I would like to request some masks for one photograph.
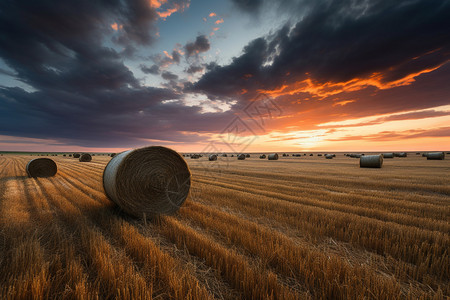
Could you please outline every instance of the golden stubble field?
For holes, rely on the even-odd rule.
[[[96,298],[147,299],[153,298],[194,299],[216,298],[223,299],[298,299],[317,298],[340,299],[402,299],[406,298],[444,299],[449,296],[450,200],[450,160],[428,161],[424,157],[409,154],[407,158],[385,159],[383,169],[359,169],[359,160],[340,155],[329,161],[322,157],[282,157],[277,161],[260,160],[256,154],[242,162],[232,158],[210,162],[204,157],[199,160],[187,159],[193,175],[191,194],[177,214],[144,221],[134,219],[122,214],[105,196],[102,185],[102,172],[110,157],[94,156],[92,162],[82,163],[75,159],[61,156],[53,157],[59,168],[56,177],[32,179],[26,176],[25,165],[33,156],[17,155],[0,155],[0,299],[39,298],[92,299]]]

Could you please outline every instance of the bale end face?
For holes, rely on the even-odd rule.
[[[213,154],[209,156],[209,161],[217,161],[217,155]]]
[[[279,155],[276,153],[272,153],[274,154],[269,154],[268,156],[268,160],[277,160],[279,159]]]
[[[55,162],[51,159],[47,158],[37,158],[28,162],[27,167],[26,165],[26,170],[29,177],[51,177],[57,174],[57,166]]]
[[[79,161],[82,162],[90,162],[92,160],[92,156],[91,155],[87,153],[84,153],[79,157]]]
[[[103,183],[105,191],[108,197],[124,211],[133,216],[140,218],[144,214],[148,216],[162,214],[170,214],[175,212],[179,209],[186,199],[190,190],[191,178],[191,174],[185,160],[175,151],[165,147],[153,146],[120,153],[110,160],[104,171],[103,178]]]

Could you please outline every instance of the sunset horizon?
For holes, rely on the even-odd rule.
[[[416,1],[393,3],[386,1],[285,1],[281,3],[266,1],[194,1],[142,0],[107,4],[80,3],[73,11],[69,0],[55,5],[45,1],[38,3],[26,1],[0,4],[0,29],[2,33],[0,51],[0,151],[63,152],[74,151],[93,152],[116,152],[152,145],[166,146],[181,152],[328,152],[441,151],[450,150],[450,26],[448,1]]]

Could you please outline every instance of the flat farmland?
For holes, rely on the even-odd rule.
[[[449,269],[450,229],[450,160],[433,161],[412,153],[405,158],[385,159],[382,169],[359,168],[359,159],[349,158],[341,154],[330,160],[318,156],[282,157],[277,161],[261,160],[257,154],[240,162],[234,156],[209,162],[206,156],[199,159],[186,158],[192,173],[190,196],[176,214],[145,220],[138,220],[125,215],[105,196],[102,184],[103,171],[110,158],[106,156],[94,156],[91,162],[80,162],[74,158],[58,156],[51,157],[58,165],[58,174],[49,178],[27,178],[25,165],[36,156],[18,155],[0,155],[0,299],[36,298],[121,299],[343,299],[447,299],[450,295]]]

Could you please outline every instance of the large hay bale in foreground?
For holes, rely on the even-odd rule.
[[[360,159],[360,167],[363,168],[381,168],[383,163],[383,155],[381,154],[377,155],[369,155],[361,156]]]
[[[185,201],[189,192],[191,181],[191,173],[185,160],[175,151],[166,147],[156,146],[152,146],[123,152],[115,156],[108,164],[105,168],[103,175],[103,185],[107,196],[124,211],[129,214],[137,217],[150,216],[160,214],[170,214],[176,212]]]
[[[37,158],[28,162],[27,167],[26,165],[26,170],[29,177],[49,177],[54,176],[57,172],[57,166],[55,162],[51,159],[47,158]]]
[[[245,160],[246,156],[245,154],[239,154],[237,157],[238,160]]]
[[[429,152],[428,154],[427,152],[426,158],[427,156],[427,160],[444,160],[445,158],[445,153],[443,152]]]
[[[92,156],[88,153],[84,153],[79,157],[79,161],[82,162],[90,162],[92,160]]]
[[[278,160],[279,157],[277,153],[272,153],[274,154],[269,154],[268,156],[268,160]]]
[[[215,154],[211,154],[209,157],[209,161],[217,161],[217,155]]]
[[[74,153],[73,156],[73,158],[80,158],[81,154],[79,153]]]
[[[394,153],[383,153],[383,158],[394,158]]]

